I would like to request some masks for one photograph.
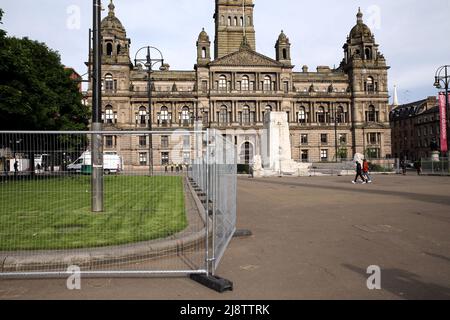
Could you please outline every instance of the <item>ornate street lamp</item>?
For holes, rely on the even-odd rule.
[[[157,63],[161,64],[159,70],[163,71],[167,70],[167,65],[164,64],[164,59],[162,54],[160,50],[154,47],[150,46],[146,46],[138,50],[135,56],[135,66],[137,67],[142,66],[146,68],[147,74],[147,91],[149,108],[148,113],[148,119],[149,141],[149,173],[151,177],[153,174],[153,156],[152,121],[152,82],[151,75],[153,72],[153,68]],[[145,58],[137,58],[144,49],[147,53]],[[157,53],[157,57],[152,57],[152,51]]]

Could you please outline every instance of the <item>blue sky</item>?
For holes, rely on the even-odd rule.
[[[395,83],[399,88],[400,103],[406,103],[436,94],[433,84],[435,71],[439,66],[450,63],[450,20],[448,16],[450,9],[450,0],[382,0],[378,1],[354,0],[334,1],[330,0],[312,1],[290,0],[255,0],[255,20],[257,51],[270,57],[275,57],[274,44],[281,30],[287,34],[292,44],[292,60],[299,72],[304,64],[313,70],[319,65],[338,66],[343,56],[342,47],[351,28],[355,25],[357,9],[361,6],[365,21],[373,30],[377,41],[391,68],[389,72],[389,84],[391,91]],[[117,15],[124,25],[132,42],[132,56],[141,46],[150,45],[158,47],[173,70],[192,70],[196,57],[195,41],[203,26],[213,42],[214,36],[213,14],[215,0],[114,0]],[[3,28],[11,35],[20,37],[24,36],[41,41],[60,53],[64,64],[74,67],[79,73],[85,73],[88,50],[88,30],[91,26],[92,15],[91,10],[92,1],[80,0],[0,0],[0,6],[5,12]],[[109,0],[103,0],[103,5],[107,7]]]

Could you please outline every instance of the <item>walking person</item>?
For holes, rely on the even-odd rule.
[[[372,179],[369,174],[369,164],[367,160],[365,158],[363,161],[363,166],[362,171],[363,169],[363,175],[366,179],[367,183],[372,183]]]
[[[406,175],[406,163],[403,159],[400,164],[402,170],[402,174],[405,175]]]
[[[353,182],[351,183],[356,184],[358,180],[358,177],[360,177],[363,182],[363,184],[366,184],[367,182],[363,175],[362,174],[362,166],[360,162],[358,160],[356,163],[356,175],[354,180],[351,181]]]
[[[19,164],[17,160],[14,162],[14,175],[17,176],[18,174],[18,168]]]

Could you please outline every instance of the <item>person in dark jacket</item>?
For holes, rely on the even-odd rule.
[[[362,174],[362,166],[360,162],[358,160],[356,163],[356,175],[354,180],[352,180],[352,183],[354,184],[358,183],[357,182],[359,176],[362,180],[364,185],[367,181]]]

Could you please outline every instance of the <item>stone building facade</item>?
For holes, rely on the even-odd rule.
[[[293,160],[306,162],[333,161],[337,158],[351,158],[355,152],[365,153],[374,158],[391,157],[391,133],[389,122],[388,67],[371,30],[363,21],[363,14],[359,11],[357,15],[357,22],[346,39],[343,48],[344,57],[338,68],[319,66],[314,72],[306,66],[296,73],[291,56],[291,44],[286,34],[282,31],[275,43],[275,59],[265,56],[255,51],[256,35],[254,25],[254,0],[216,0],[215,23],[214,60],[212,56],[211,40],[205,30],[201,31],[196,44],[197,60],[193,70],[187,71],[172,71],[168,66],[152,73],[152,103],[150,115],[147,94],[147,71],[141,67],[135,66],[130,58],[130,41],[122,24],[116,16],[114,4],[110,2],[108,15],[102,20],[103,54],[102,70],[103,78],[103,117],[105,130],[137,130],[147,128],[147,121],[151,121],[155,130],[193,129],[195,119],[202,121],[203,127],[220,129],[237,148],[240,163],[251,163],[254,155],[259,154],[265,113],[271,111],[287,112],[289,122]],[[145,167],[147,158],[144,137],[137,141],[129,141],[121,137],[107,137],[106,148],[130,154],[126,162],[133,167]],[[167,158],[169,146],[180,141],[168,141],[153,140],[155,165],[188,160],[189,150],[183,152],[182,159]],[[88,94],[88,100],[92,94],[90,86]]]
[[[440,133],[439,110],[438,102],[436,97],[427,97],[429,98],[399,106],[392,110],[391,115],[392,139],[393,157],[413,161],[417,161],[423,159],[427,159],[431,157],[432,145],[434,142],[434,148],[440,148]]]

